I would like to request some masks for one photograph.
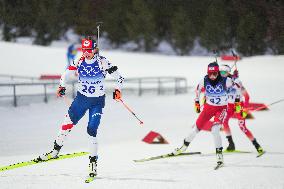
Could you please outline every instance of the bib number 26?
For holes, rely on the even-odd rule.
[[[83,87],[82,91],[86,93],[88,93],[92,94],[96,91],[96,87],[94,86],[89,86],[89,87],[86,85],[82,85]],[[103,90],[103,86],[100,86],[100,90]]]

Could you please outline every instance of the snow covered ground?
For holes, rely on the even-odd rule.
[[[268,153],[257,159],[254,147],[239,129],[236,120],[231,120],[231,127],[237,148],[254,152],[249,154],[224,154],[226,167],[214,172],[213,167],[216,163],[212,135],[207,132],[202,132],[198,135],[190,146],[189,151],[201,151],[203,155],[188,156],[165,159],[142,163],[134,163],[132,160],[167,153],[180,146],[184,138],[190,130],[197,115],[193,110],[193,92],[188,94],[175,96],[156,96],[146,95],[141,97],[131,96],[124,96],[125,101],[145,123],[142,127],[137,122],[122,105],[107,97],[106,105],[103,118],[99,130],[99,147],[98,178],[95,182],[88,184],[84,183],[88,168],[88,156],[40,164],[8,171],[0,172],[0,189],[23,188],[27,189],[50,188],[72,189],[83,188],[129,188],[134,189],[143,188],[187,188],[205,189],[209,188],[260,189],[284,189],[284,121],[282,117],[284,112],[284,103],[274,104],[269,111],[253,112],[255,119],[248,120],[247,124],[259,142]],[[62,99],[56,99],[47,104],[38,103],[17,107],[0,107],[0,166],[31,159],[51,149],[67,106]],[[209,62],[215,60],[211,57],[182,57],[146,54],[127,53],[116,51],[101,52],[120,68],[125,77],[150,76],[183,76],[187,78],[190,85],[196,85],[206,72],[206,67]],[[0,74],[9,74],[35,76],[42,74],[58,74],[62,72],[65,66],[65,49],[23,45],[0,42],[1,61],[0,66]],[[283,98],[284,80],[282,73],[284,69],[284,56],[260,56],[256,57],[245,58],[238,63],[241,78],[250,93],[252,102],[269,103]],[[64,153],[88,150],[88,137],[86,131],[87,115],[78,124],[73,130],[62,151]],[[161,133],[170,143],[150,145],[140,141],[151,130]],[[227,145],[224,134],[222,144]]]

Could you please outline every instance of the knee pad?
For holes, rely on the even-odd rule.
[[[91,136],[96,137],[97,133],[97,130],[99,126],[101,117],[101,113],[96,113],[92,115],[89,119],[89,121],[87,129],[87,133]]]
[[[87,133],[91,136],[96,137],[97,133],[97,128],[89,127],[88,125],[87,129]]]

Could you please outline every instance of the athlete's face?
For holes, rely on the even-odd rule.
[[[218,76],[218,72],[209,72],[208,75],[209,79],[214,81],[215,80],[216,80]]]
[[[89,60],[93,58],[95,53],[95,51],[91,49],[82,49],[83,55],[85,58]]]

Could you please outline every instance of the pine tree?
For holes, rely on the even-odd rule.
[[[253,12],[249,12],[249,13],[240,18],[240,21],[237,30],[237,36],[236,41],[238,46],[237,47],[238,51],[244,55],[247,56],[255,55],[259,54],[263,54],[265,50],[264,37],[266,28],[263,28],[262,21],[262,20],[257,17]]]
[[[279,1],[273,0],[275,1],[270,1],[266,2],[265,6],[267,13],[268,24],[267,39],[268,47],[272,50],[274,54],[284,54],[284,3],[283,1]]]
[[[172,43],[174,48],[177,54],[182,55],[188,54],[189,50],[192,48],[194,40],[196,36],[194,34],[194,28],[191,18],[186,13],[182,7],[179,7],[175,13],[174,14],[171,20],[171,25]]]
[[[79,5],[78,3],[78,7],[76,11],[77,14],[75,20],[75,31],[77,34],[85,36],[86,35],[92,35],[96,33],[96,21],[92,12],[94,10],[95,2],[91,0],[80,1],[82,2]]]
[[[150,0],[148,4],[148,6],[151,6],[154,11],[153,12],[153,16],[155,25],[157,26],[155,30],[155,34],[157,37],[157,42],[159,42],[163,40],[170,42],[171,34],[171,21],[175,7],[176,0],[164,0],[152,1]]]
[[[129,39],[135,41],[139,48],[140,49],[142,49],[146,51],[150,51],[154,48],[155,28],[154,18],[152,12],[152,10],[142,1],[144,0],[133,0],[132,3],[132,10],[128,12],[127,16],[126,27],[127,32],[129,36]]]
[[[16,1],[12,1],[4,0],[2,1],[1,2],[1,9],[0,7],[1,13],[1,19],[3,23],[3,39],[6,41],[12,41],[16,36],[17,35],[13,32],[12,34],[12,30],[15,25],[16,25],[15,20],[16,18],[14,12],[16,12],[18,10],[16,4],[17,6],[17,2]],[[15,7],[17,8],[14,8]]]
[[[236,1],[226,0],[190,0],[186,1],[182,0],[135,0],[131,1],[127,0],[53,0],[0,0],[0,27],[2,31],[3,40],[10,41],[15,41],[17,37],[28,36],[36,38],[34,43],[42,45],[49,45],[52,41],[64,36],[67,30],[72,29],[79,35],[95,35],[96,31],[96,21],[103,21],[102,30],[101,34],[108,38],[115,48],[129,41],[134,41],[138,46],[137,50],[152,51],[161,40],[165,40],[171,43],[178,54],[187,54],[192,47],[193,42],[198,36],[202,45],[209,50],[215,49],[226,50],[233,47],[238,49],[245,56],[261,54],[268,51],[277,54],[284,54],[284,1],[274,0],[240,0]]]
[[[103,5],[103,7],[99,8],[101,11],[99,15],[100,19],[100,21],[104,21],[102,29],[107,32],[107,37],[112,43],[114,48],[119,47],[119,45],[128,41],[128,36],[126,28],[126,15],[128,10],[130,9],[131,5],[128,0],[116,0],[114,1],[106,1],[108,2]]]
[[[216,1],[212,1],[207,11],[207,15],[205,18],[204,23],[201,34],[201,44],[210,50],[215,49],[224,50],[230,48],[230,44],[229,30],[230,32],[229,21],[227,16],[226,1],[224,0],[214,0]]]

